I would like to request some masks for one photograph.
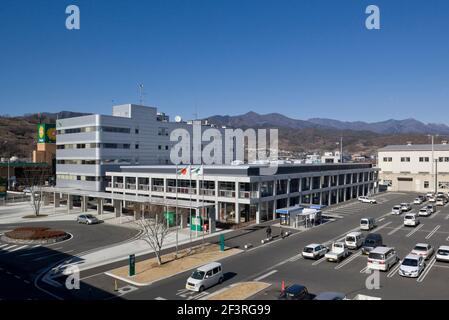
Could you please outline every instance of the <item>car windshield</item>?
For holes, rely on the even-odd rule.
[[[414,220],[414,216],[405,216],[405,219],[410,220]]]
[[[314,249],[315,248],[309,247],[305,247],[303,251],[304,252],[308,253],[312,253]]]
[[[415,246],[414,249],[416,251],[427,251],[427,247],[423,246]]]
[[[347,236],[349,237],[346,237],[346,241],[351,242],[355,242],[355,237],[351,236]]]
[[[438,254],[441,255],[446,255],[444,256],[449,255],[449,250],[441,249],[439,251],[438,249]]]
[[[405,258],[402,264],[402,265],[407,266],[414,266],[412,267],[418,266],[418,260],[416,259]]]
[[[370,253],[369,255],[369,259],[382,260],[384,260],[384,255],[379,253]]]
[[[397,206],[393,207],[393,210],[397,210],[400,209],[400,206]]]
[[[364,225],[368,224],[368,220],[361,220],[361,224]]]
[[[376,242],[374,239],[366,239],[365,241],[365,245],[372,246],[374,246]]]
[[[199,271],[197,270],[192,273],[191,278],[195,279],[196,280],[200,280],[204,279],[205,273],[204,271]]]
[[[84,216],[87,218],[95,218],[91,215],[89,214]]]

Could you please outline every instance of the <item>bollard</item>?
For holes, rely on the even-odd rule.
[[[117,280],[114,280],[114,291],[117,292],[118,290]]]
[[[246,244],[245,243],[244,249],[247,249],[252,247],[254,246],[250,243]]]

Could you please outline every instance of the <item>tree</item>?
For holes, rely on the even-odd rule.
[[[160,266],[162,264],[161,255],[163,245],[166,238],[170,232],[168,221],[162,212],[153,212],[155,213],[150,213],[150,217],[147,219],[143,218],[136,221],[136,222],[142,231],[141,239],[142,239],[148,243],[155,253],[157,261]]]
[[[35,216],[39,216],[42,204],[43,196],[43,189],[45,185],[46,175],[46,170],[40,167],[36,167],[31,169],[24,171],[26,182],[29,187],[31,195],[30,199],[30,203],[35,215]]]

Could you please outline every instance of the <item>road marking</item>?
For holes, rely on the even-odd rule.
[[[26,280],[23,280],[24,283],[29,284],[30,284],[30,281]]]
[[[368,268],[366,265],[360,272],[361,273],[366,273],[366,272]]]
[[[14,248],[18,246],[16,245],[11,245],[2,249],[5,250],[9,250]]]
[[[385,220],[385,218],[382,218],[378,220],[380,222]]]
[[[272,270],[272,271],[267,273],[263,275],[258,277],[259,278],[254,279],[254,281],[259,281],[268,277],[273,274],[279,272],[276,270]]]
[[[162,297],[156,297],[155,300],[168,300]]]
[[[43,251],[41,250],[36,251],[31,253],[22,254],[18,256],[29,256],[43,253]],[[59,250],[64,248],[62,247],[58,247],[60,248],[51,249],[54,250]],[[46,248],[41,248],[44,249]]]
[[[424,271],[421,275],[422,276],[418,277],[417,282],[422,282],[429,273],[431,269],[435,263],[436,261],[436,257],[434,256],[426,267]]]
[[[315,266],[321,263],[327,259],[324,257],[312,263],[313,266]]]
[[[410,232],[406,235],[406,237],[410,237],[424,226],[424,224],[420,224],[420,225],[416,227]]]
[[[441,226],[439,225],[437,225],[426,237],[425,239],[430,239],[437,231]]]
[[[10,244],[2,244],[4,245],[0,245],[0,248],[3,248],[9,245]]]
[[[391,278],[396,274],[400,267],[402,263],[402,260],[401,260],[399,261],[398,261],[396,266],[388,273],[387,277],[390,278]]]
[[[300,254],[296,255],[292,257],[289,259],[287,260],[290,262],[294,262],[303,258],[302,255],[303,254]]]
[[[4,254],[8,254],[22,249],[27,247],[29,245],[25,245],[21,246],[9,251],[10,252],[8,252]]]
[[[200,293],[196,295],[188,297],[187,300],[199,300],[199,299],[208,295],[210,294],[207,292],[203,292],[201,293]]]
[[[373,229],[373,231],[377,231],[376,232],[383,229],[384,228],[391,224],[393,222],[388,222],[383,225],[377,228]]]
[[[20,280],[22,278],[20,276],[16,275],[14,276],[15,278]]]
[[[351,262],[357,258],[357,257],[361,256],[362,252],[360,251],[356,253],[354,253],[348,258],[347,258],[342,262],[337,265],[334,269],[337,270],[343,267]]]
[[[398,231],[403,227],[403,224],[400,225],[388,233],[388,235],[392,235]]]
[[[433,219],[433,218],[442,211],[439,210],[432,215],[431,216],[429,219]]]
[[[71,250],[64,252],[60,252],[44,256],[31,260],[33,261],[38,261],[48,258],[55,256],[66,254],[74,251],[75,250]]]

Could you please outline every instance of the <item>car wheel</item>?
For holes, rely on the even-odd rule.
[[[198,292],[200,292],[200,293],[204,291],[204,286],[202,286],[200,287]]]
[[[224,280],[223,277],[220,277],[219,280],[219,284],[222,284]]]

